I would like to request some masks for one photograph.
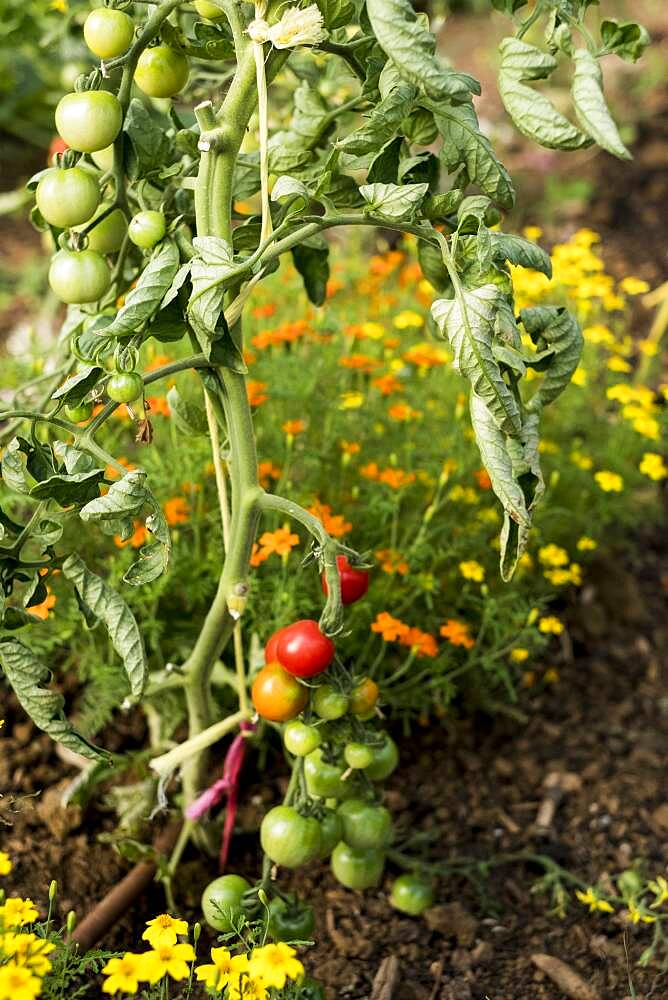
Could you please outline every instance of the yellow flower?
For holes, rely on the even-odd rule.
[[[268,996],[267,988],[262,979],[250,979],[245,977],[240,981],[238,986],[230,986],[228,1000],[267,1000]]]
[[[636,345],[640,352],[642,354],[647,357],[653,357],[657,355],[659,350],[658,345],[655,341],[649,338],[645,338],[636,342]]]
[[[141,978],[140,974],[143,956],[127,952],[120,958],[116,957],[109,960],[101,971],[107,978],[102,988],[103,992],[113,994],[117,992],[134,993],[138,992],[138,983]]]
[[[547,684],[557,683],[560,679],[560,675],[556,668],[548,668],[545,672],[543,676],[543,681]]]
[[[5,1000],[34,1000],[39,995],[42,985],[40,979],[27,968],[18,965],[11,961],[0,967],[0,999]]]
[[[368,321],[361,324],[362,331],[366,337],[377,340],[382,338],[385,333],[385,328],[380,324],[372,321]]]
[[[523,228],[522,232],[525,238],[531,241],[535,241],[539,239],[543,234],[543,230],[538,226],[532,225],[528,225]]]
[[[4,851],[0,851],[0,876],[4,876],[8,874],[12,871],[12,863],[10,858],[8,854]]]
[[[474,560],[467,561],[463,561],[459,563],[459,569],[462,576],[466,579],[478,582],[483,582],[485,575],[485,570],[481,564]]]
[[[544,565],[552,567],[557,567],[566,566],[570,560],[566,550],[552,543],[540,548],[538,554],[539,561]]]
[[[518,664],[524,662],[528,659],[529,655],[529,651],[525,648],[517,647],[510,651],[509,657],[512,662]]]
[[[628,905],[628,920],[634,924],[641,922],[649,924],[656,922],[657,918],[651,914],[645,912],[638,908],[635,902],[631,901]]]
[[[353,392],[346,392],[341,394],[338,408],[341,410],[357,409],[363,406],[365,400],[364,395],[360,392],[351,391]]]
[[[575,894],[578,900],[589,907],[589,911],[593,912],[597,911],[609,913],[614,912],[613,906],[605,900],[600,898],[594,889],[590,885],[585,892],[577,890]]]
[[[636,295],[646,293],[650,288],[649,284],[644,280],[631,275],[621,280],[619,284],[619,289],[628,295]]]
[[[195,953],[191,944],[187,943],[178,944],[162,945],[156,949],[142,954],[141,959],[140,979],[153,984],[157,982],[166,974],[175,980],[183,980],[189,976],[189,967],[187,963],[194,961]]]
[[[594,478],[600,489],[606,492],[621,492],[623,489],[623,478],[618,474],[607,470],[603,470],[594,474]]]
[[[571,380],[576,386],[583,387],[587,385],[587,372],[582,366],[578,366],[573,373]]]
[[[588,536],[583,536],[577,541],[576,548],[580,551],[593,551],[598,547],[598,543],[593,539]]]
[[[251,954],[249,967],[252,978],[258,977],[264,985],[268,987],[272,986],[282,989],[288,979],[297,979],[303,975],[304,969],[302,964],[296,957],[296,950],[285,943],[281,942],[274,944],[270,944],[260,948],[255,948]]]
[[[603,344],[609,346],[613,345],[615,341],[614,334],[605,326],[601,324],[594,324],[583,329],[583,336],[585,340],[593,344]]]
[[[38,912],[32,900],[15,897],[9,897],[0,908],[0,919],[6,928],[24,926],[34,921],[38,918]]]
[[[545,634],[551,634],[558,635],[562,633],[564,628],[563,624],[556,616],[547,616],[541,618],[538,625],[539,631]]]
[[[225,947],[211,948],[212,964],[203,965],[196,968],[196,976],[198,980],[204,982],[209,989],[220,991],[227,985],[238,983],[242,973],[247,972],[249,967],[248,959],[245,954],[233,956]]]
[[[188,934],[188,924],[184,919],[173,918],[168,914],[161,914],[147,922],[147,928],[142,935],[142,940],[147,940],[153,949],[175,944],[179,935]]]
[[[657,420],[649,416],[638,416],[632,423],[633,429],[639,434],[652,440],[659,440],[660,436],[660,428]]]
[[[632,366],[622,358],[615,356],[609,358],[607,364],[608,369],[615,372],[628,373],[632,371]]]
[[[418,328],[422,327],[424,324],[424,317],[414,311],[406,310],[399,313],[393,320],[393,324],[397,329]]]
[[[648,882],[648,887],[651,892],[653,892],[656,898],[653,904],[651,904],[651,908],[655,909],[661,906],[664,902],[668,901],[668,881],[662,876],[658,876],[656,880]]]
[[[13,958],[16,963],[29,969],[37,975],[42,977],[52,969],[51,961],[45,957],[55,949],[56,945],[32,933],[9,933],[0,937],[0,951],[4,951],[5,955]]]
[[[645,453],[643,456],[639,465],[639,471],[653,480],[658,481],[668,476],[668,469],[661,455],[657,453]]]

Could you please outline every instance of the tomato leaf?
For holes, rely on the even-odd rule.
[[[489,140],[480,130],[476,113],[471,103],[456,106],[430,105],[437,127],[444,141],[439,155],[447,170],[452,174],[463,165],[470,182],[478,185],[484,193],[506,208],[513,207],[515,194],[511,179],[506,169],[496,156]]]
[[[104,332],[107,337],[125,337],[140,329],[157,311],[161,302],[171,286],[180,264],[178,249],[173,241],[167,239],[161,243],[142,273],[135,288],[128,292],[125,302],[110,325],[105,328]]]
[[[495,261],[505,261],[541,272],[551,279],[552,274],[552,263],[548,253],[531,241],[515,235],[491,231],[492,255]]]
[[[418,209],[428,190],[427,183],[402,185],[376,183],[368,185],[361,186],[359,190],[367,205],[366,211],[396,221],[404,221],[414,216]]]
[[[65,382],[52,393],[51,399],[62,399],[66,405],[72,405],[81,402],[97,383],[102,372],[102,368],[95,366],[87,366],[68,378]]]
[[[145,488],[146,472],[141,469],[135,469],[130,471],[118,481],[113,483],[106,494],[98,497],[88,503],[80,510],[79,515],[84,522],[94,521],[111,520],[119,518],[130,518],[136,516],[149,498],[150,492]]]
[[[545,405],[557,398],[569,384],[573,374],[579,363],[583,345],[583,337],[578,323],[574,316],[564,307],[538,306],[520,310],[520,320],[540,352],[549,347],[553,352],[553,357],[547,368],[537,393],[533,398],[530,405],[534,407]]]
[[[171,144],[164,127],[159,124],[139,99],[133,98],[130,102],[124,123],[124,130],[130,141],[130,147],[126,156],[126,167],[128,175],[132,180],[144,177],[163,166],[167,160]]]
[[[315,306],[321,306],[325,302],[327,286],[330,272],[329,267],[329,245],[324,238],[315,236],[292,248],[293,260],[296,268],[302,278],[308,298]]]
[[[178,388],[174,386],[167,392],[167,400],[173,422],[179,432],[187,436],[208,434],[208,427],[206,415],[204,409],[193,402],[180,395]]]
[[[620,23],[616,19],[610,18],[601,21],[601,38],[607,51],[616,55],[629,62],[636,62],[641,56],[651,40],[647,30],[640,24],[630,21]]]
[[[597,60],[585,49],[579,49],[574,54],[575,70],[572,85],[572,94],[576,115],[582,129],[602,148],[621,159],[629,160],[633,157],[623,143],[605,100],[602,87],[602,74]]]

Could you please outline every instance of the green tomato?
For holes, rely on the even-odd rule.
[[[390,897],[391,904],[395,909],[412,916],[418,916],[434,904],[434,893],[431,885],[418,876],[410,874],[405,874],[398,877],[393,884]]]
[[[56,108],[55,119],[57,130],[66,143],[77,151],[90,153],[101,150],[113,143],[121,128],[123,115],[120,103],[114,94],[104,91],[86,91],[67,94],[59,102]]]
[[[315,818],[303,816],[291,806],[281,805],[273,808],[266,814],[261,823],[260,834],[262,849],[274,863],[287,868],[298,868],[317,857],[320,849],[320,826]]]
[[[143,396],[144,385],[143,380],[140,375],[135,372],[116,372],[109,380],[106,387],[109,398],[114,401],[120,403],[131,403]]]
[[[93,411],[93,407],[92,403],[84,403],[82,402],[73,406],[66,406],[64,410],[66,417],[74,423],[80,423],[88,420],[91,416]]]
[[[60,87],[60,91],[69,91],[73,89],[79,76],[90,72],[90,65],[83,62],[67,62],[62,66],[59,77]]]
[[[321,847],[319,857],[324,860],[325,858],[329,857],[336,846],[343,837],[343,823],[338,813],[331,809],[328,809],[320,820]]]
[[[102,59],[109,59],[121,55],[130,47],[134,34],[134,24],[131,18],[122,11],[103,7],[92,11],[87,17],[83,29],[84,39],[89,49]]]
[[[183,89],[188,79],[189,71],[188,60],[184,54],[166,45],[163,44],[144,50],[139,58],[134,76],[135,83],[146,94],[155,98],[168,98],[173,96]]]
[[[79,166],[66,169],[53,168],[39,181],[36,191],[36,204],[41,214],[49,224],[61,228],[66,228],[83,223],[91,219],[99,204],[100,194],[98,183],[93,175]]]
[[[121,209],[114,209],[87,233],[88,243],[88,248],[104,255],[115,253],[119,250],[123,242],[128,227],[126,218]],[[104,211],[107,206],[103,206],[101,211]]]
[[[363,769],[368,767],[373,761],[373,753],[370,747],[365,744],[356,742],[350,742],[344,748],[344,758],[349,767],[356,769]]]
[[[202,18],[214,21],[219,20],[225,17],[224,11],[219,7],[207,0],[195,0],[193,5],[196,11]]]
[[[340,781],[345,769],[341,766],[324,760],[321,749],[317,748],[305,757],[304,766],[304,772],[307,789],[310,795],[317,797],[342,799],[348,797],[348,790],[345,782]]]
[[[391,816],[388,810],[382,806],[377,806],[363,800],[354,798],[342,803],[337,810],[343,825],[343,839],[349,846],[357,849],[380,848],[387,846],[391,837],[392,823]]]
[[[243,877],[231,874],[222,876],[212,881],[204,890],[201,901],[201,905],[204,918],[207,924],[216,930],[223,932],[228,932],[232,930],[232,922],[236,923],[243,914],[242,899],[244,895],[251,887],[249,882]]]
[[[151,249],[165,236],[166,228],[165,216],[161,212],[152,210],[145,210],[134,215],[130,222],[128,229],[129,238],[134,244],[142,249]]]
[[[103,257],[92,250],[74,251],[60,250],[53,258],[49,271],[48,280],[53,291],[60,300],[68,304],[80,304],[98,301],[110,287],[111,273]]]
[[[297,901],[288,901],[277,897],[272,899],[269,906],[268,931],[271,938],[278,942],[305,941],[312,937],[315,927],[315,917],[313,909],[309,906],[300,905]]]
[[[310,753],[320,745],[322,737],[320,731],[314,727],[297,720],[294,720],[287,723],[284,728],[283,735],[284,744],[287,750],[295,756],[302,757]]]
[[[341,841],[333,851],[331,859],[331,867],[334,875],[341,884],[350,889],[361,890],[377,886],[380,882],[383,872],[385,859],[382,851],[378,849],[356,849]]]
[[[114,159],[114,147],[112,143],[106,147],[100,150],[91,153],[91,158],[94,164],[101,170],[105,172],[111,171],[113,169]]]
[[[399,757],[398,749],[396,744],[390,736],[385,735],[385,742],[378,748],[372,746],[373,759],[372,763],[365,769],[365,775],[373,781],[383,781],[394,771],[398,763]]]
[[[338,691],[329,684],[323,684],[316,689],[312,697],[312,705],[315,712],[320,718],[331,721],[338,719],[345,715],[348,709],[348,698],[342,693]]]

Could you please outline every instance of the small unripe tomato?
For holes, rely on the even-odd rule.
[[[383,872],[385,859],[382,850],[373,848],[365,849],[354,849],[344,842],[340,842],[333,851],[331,858],[331,865],[334,876],[341,884],[350,889],[361,890],[377,886],[380,882]]]
[[[98,183],[93,175],[79,166],[66,169],[52,168],[39,182],[35,193],[37,206],[42,216],[49,224],[62,228],[68,228],[83,223],[91,219],[99,204],[100,194]]]
[[[393,739],[386,735],[385,740],[380,748],[372,747],[373,761],[365,770],[365,775],[373,781],[383,781],[394,771],[398,763],[399,758],[399,754],[397,746]]]
[[[294,720],[287,723],[283,732],[283,738],[285,747],[291,754],[301,757],[305,756],[313,751],[320,745],[322,737],[319,730],[298,720]]]
[[[337,562],[339,572],[342,604],[348,605],[360,600],[367,592],[369,584],[369,572],[351,567],[346,555],[338,555]],[[328,589],[325,572],[321,576],[323,593],[328,594]]]
[[[277,641],[276,648],[278,662],[291,674],[304,678],[312,677],[324,671],[332,663],[335,653],[335,646],[331,639],[323,634],[317,622],[313,620],[300,620],[283,629]]]
[[[142,249],[151,249],[165,236],[166,228],[166,220],[162,212],[151,210],[145,210],[134,215],[129,224],[128,231],[129,238],[134,244]]]
[[[184,54],[164,44],[144,50],[139,58],[134,76],[135,82],[140,89],[149,96],[157,98],[168,98],[173,96],[183,89],[188,79],[189,71],[188,60]]]
[[[337,812],[328,808],[320,820],[320,826],[321,844],[319,858],[322,860],[330,856],[332,852],[343,836],[343,824],[341,819]]]
[[[99,8],[91,12],[84,23],[83,31],[85,42],[91,51],[102,59],[109,59],[123,54],[129,47],[132,41],[134,33],[134,24],[131,18],[123,11],[107,8]]]
[[[66,406],[64,409],[65,414],[68,419],[75,423],[80,423],[88,420],[91,416],[93,411],[93,407],[92,403],[82,403],[84,402],[71,406]]]
[[[371,678],[364,678],[352,689],[350,696],[350,711],[354,714],[363,718],[372,715],[377,704],[379,693],[379,687]]]
[[[355,769],[363,769],[368,767],[373,761],[373,753],[370,747],[365,744],[357,742],[350,742],[344,746],[344,759],[349,767]]]
[[[89,231],[87,235],[88,241],[88,248],[102,254],[116,253],[121,247],[128,227],[126,218],[121,209],[114,209]]]
[[[54,256],[49,270],[48,279],[50,286],[59,299],[68,304],[80,304],[98,301],[106,292],[110,286],[111,274],[103,257],[94,251],[85,250],[77,252],[61,250]]]
[[[232,923],[237,921],[244,914],[241,902],[244,895],[251,887],[249,882],[241,876],[231,874],[222,876],[214,880],[205,888],[201,901],[201,905],[204,918],[207,924],[216,930],[223,932],[228,932],[232,930]]]
[[[352,798],[339,805],[338,813],[343,825],[343,840],[350,846],[357,849],[376,848],[383,848],[388,844],[391,836],[392,826],[391,815],[385,807],[372,804],[361,799]]]
[[[405,874],[398,877],[393,884],[390,897],[390,903],[396,909],[408,915],[418,916],[434,904],[434,893],[431,885],[416,875]]]
[[[276,722],[284,722],[296,718],[304,709],[308,701],[308,690],[282,668],[279,663],[269,663],[257,674],[252,687],[252,701],[259,715],[266,719]]]
[[[348,697],[344,694],[328,684],[323,684],[314,691],[312,698],[313,709],[318,716],[323,719],[329,721],[333,721],[342,717],[347,713],[349,705]]]
[[[116,372],[109,380],[106,388],[107,394],[111,400],[120,403],[131,403],[143,396],[144,385],[143,380],[139,374],[135,372]]]
[[[304,765],[304,774],[307,790],[311,796],[322,798],[344,799],[351,795],[349,783],[341,780],[345,770],[341,765],[324,759],[320,747],[305,756]]]
[[[214,21],[219,20],[225,17],[224,11],[219,7],[208,0],[195,0],[193,5],[197,13],[203,18]]]
[[[72,149],[82,152],[90,153],[101,150],[113,143],[121,128],[123,115],[120,103],[114,94],[104,91],[86,91],[67,94],[58,102],[55,113],[56,128],[63,139]]]
[[[91,158],[94,164],[101,170],[105,172],[111,171],[113,169],[114,159],[114,147],[112,143],[102,149],[91,153]]]
[[[291,806],[281,805],[273,808],[263,818],[260,829],[261,848],[274,863],[287,868],[296,868],[316,858],[320,850],[320,827],[316,818],[303,816]]]
[[[304,941],[312,937],[315,927],[315,916],[312,907],[287,902],[276,896],[269,905],[268,934],[276,942]]]

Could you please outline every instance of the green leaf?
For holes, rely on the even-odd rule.
[[[173,343],[182,339],[188,329],[182,307],[176,302],[170,302],[169,306],[164,307],[150,320],[145,332],[147,336],[151,336],[162,343]]]
[[[443,145],[439,155],[449,173],[454,173],[460,166],[464,167],[471,182],[479,186],[483,192],[506,209],[514,205],[515,194],[511,179],[506,169],[496,156],[488,139],[480,130],[474,107],[468,103],[454,107],[443,105],[430,105],[435,122],[443,139]]]
[[[125,474],[119,481],[113,483],[106,494],[98,497],[86,504],[80,511],[80,517],[84,522],[110,520],[121,518],[130,518],[138,515],[150,495],[145,487],[146,473],[143,469],[134,469]]]
[[[517,402],[503,378],[492,351],[492,342],[494,331],[494,321],[501,297],[500,289],[492,283],[473,290],[462,289],[455,299],[436,299],[432,305],[432,314],[442,335],[447,338],[454,353],[453,367],[469,380],[474,393],[485,402],[499,428],[507,434],[518,436],[521,429],[521,420]]]
[[[414,216],[428,190],[428,185],[424,183],[404,185],[374,183],[369,185],[360,186],[359,190],[367,205],[367,211],[395,221],[404,221]]]
[[[30,491],[30,496],[39,500],[52,499],[62,507],[79,506],[87,503],[99,495],[99,483],[104,477],[104,470],[98,469],[72,474],[56,474],[36,484]]]
[[[548,253],[531,241],[515,235],[492,231],[491,235],[493,259],[497,261],[505,261],[541,272],[549,278],[552,278],[552,263]]]
[[[535,408],[549,404],[567,387],[580,360],[583,344],[583,338],[579,324],[573,315],[564,307],[540,306],[520,310],[520,319],[527,332],[531,337],[539,352],[549,348],[555,353],[546,369],[544,377],[536,394],[529,405]]]
[[[29,494],[31,488],[30,477],[19,439],[15,437],[6,446],[2,456],[1,469],[3,481],[8,488],[24,495]]]
[[[50,672],[46,665],[26,646],[18,640],[10,639],[0,641],[0,664],[23,709],[36,725],[53,739],[75,752],[94,760],[106,756],[104,751],[90,743],[71,726],[64,714],[64,699],[62,695],[43,686],[50,678]]]
[[[178,431],[187,436],[208,434],[208,425],[205,410],[195,403],[181,396],[176,386],[172,386],[167,393],[167,400],[173,421]]]
[[[59,387],[52,394],[51,399],[62,399],[66,405],[73,405],[81,402],[97,383],[103,370],[96,366],[87,366],[71,376]]]
[[[579,49],[574,54],[575,69],[572,84],[572,95],[577,118],[583,130],[602,148],[621,159],[629,160],[633,157],[623,143],[607,106],[602,89],[602,74],[597,60],[585,49]]]
[[[166,308],[177,296],[179,291],[184,284],[190,273],[191,265],[189,260],[179,267],[175,275],[169,288],[165,294],[161,303],[161,309]]]
[[[649,34],[643,26],[633,21],[621,22],[611,18],[601,21],[601,39],[607,51],[615,54],[626,61],[633,62],[637,61],[651,41]]]
[[[283,137],[279,145],[286,145],[290,147],[296,147],[304,156],[304,151],[315,147],[324,136],[329,127],[328,110],[327,104],[317,90],[309,85],[308,81],[304,80],[294,92],[294,99],[293,112],[288,131]],[[276,173],[291,172],[289,168],[278,170],[272,167]]]
[[[133,98],[130,103],[124,122],[124,129],[130,141],[130,150],[127,157],[126,172],[132,180],[144,177],[163,166],[168,157],[170,149],[170,142],[164,127],[158,124],[139,99]]]
[[[141,697],[146,681],[148,666],[139,628],[133,614],[123,599],[99,577],[88,569],[78,555],[72,554],[64,562],[62,568],[64,576],[73,583],[89,622],[103,622],[108,632],[112,645],[122,660],[129,681],[132,696],[137,700]]]
[[[125,337],[135,332],[156,313],[163,298],[170,288],[179,267],[179,252],[175,243],[170,240],[164,240],[155,251],[154,255],[142,273],[136,286],[127,294],[125,302],[110,325],[105,328],[105,336]]]
[[[435,54],[435,37],[429,30],[425,18],[416,14],[409,0],[367,0],[366,9],[372,28],[380,46],[395,65],[403,78],[421,89],[434,100],[453,98],[466,99],[470,93],[480,94],[480,85],[475,79],[467,74],[455,72],[440,64]]]
[[[372,160],[367,171],[367,183],[397,183],[401,152],[404,141],[402,137],[396,137],[386,144]]]
[[[139,557],[129,568],[123,576],[123,581],[132,586],[142,586],[153,581],[163,574],[168,564],[169,550],[160,542],[154,542],[142,547],[139,552]]]
[[[436,291],[442,293],[446,292],[453,293],[452,284],[447,270],[443,262],[441,250],[426,240],[418,239],[418,261],[425,277]]]
[[[346,26],[354,17],[355,11],[354,4],[347,0],[316,0],[319,9],[322,15],[325,26],[329,31],[337,28]]]
[[[293,247],[292,255],[295,266],[302,278],[308,298],[315,306],[321,306],[325,302],[327,285],[330,273],[329,264],[329,244],[322,236],[314,236]]]
[[[234,179],[233,188],[235,201],[242,201],[248,199],[260,189],[261,184],[260,180],[259,153],[241,154],[237,157],[234,169]]]
[[[377,150],[394,137],[402,121],[410,111],[417,95],[416,87],[402,82],[375,106],[367,118],[364,126],[348,135],[339,142],[338,146],[343,152],[360,155]]]
[[[544,94],[526,85],[525,81],[545,78],[557,66],[554,58],[522,40],[508,37],[500,43],[501,63],[498,81],[500,95],[507,112],[520,132],[547,148],[577,150],[592,143],[589,137],[577,129],[566,117],[562,115]]]
[[[210,236],[194,238],[193,245],[198,255],[191,260],[191,276],[193,292],[188,305],[189,320],[198,335],[211,343],[216,337],[216,327],[223,308],[226,280],[234,268],[233,253],[230,244],[222,238]]]

